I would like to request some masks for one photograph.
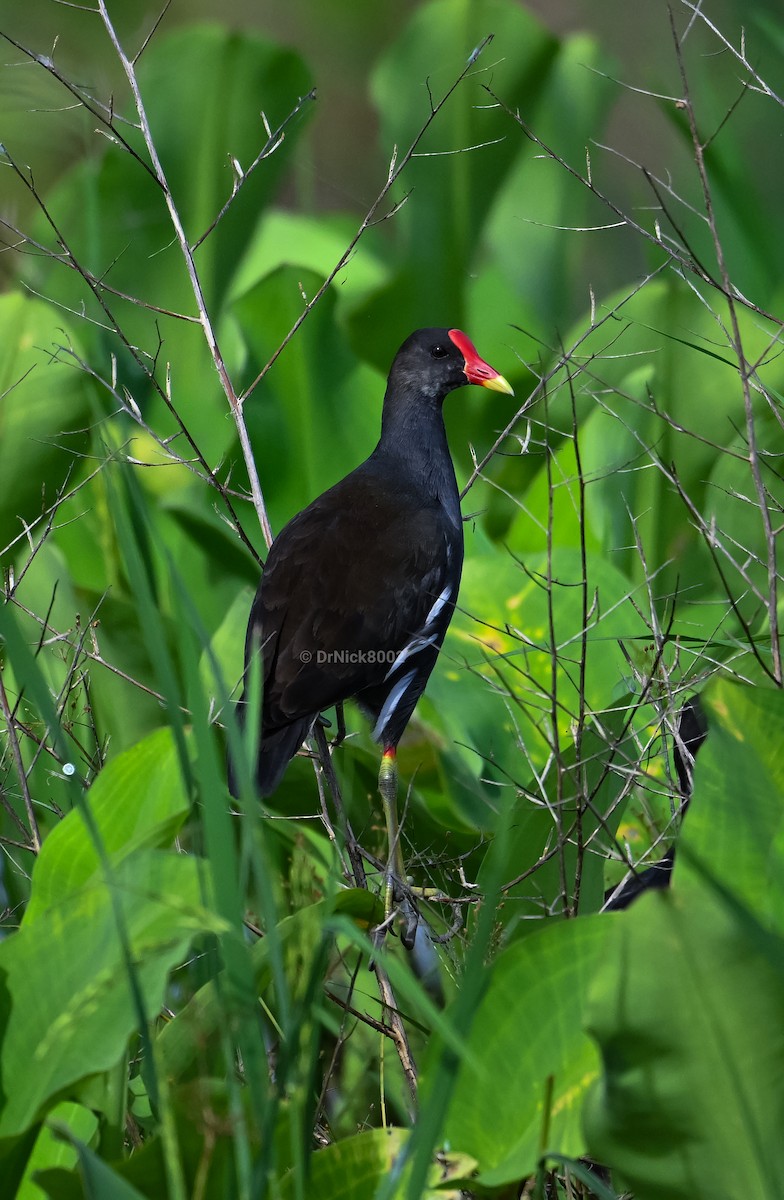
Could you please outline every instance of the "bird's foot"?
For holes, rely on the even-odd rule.
[[[340,703],[335,706],[336,724],[336,731],[329,744],[333,750],[341,745],[346,738],[347,734],[343,704]],[[332,723],[323,712],[318,715],[315,723],[322,729],[327,730],[332,728]]]
[[[409,950],[413,948],[420,917],[415,900],[416,892],[407,884],[388,874],[385,885],[384,903],[385,913],[384,920],[373,930],[373,941],[376,948],[382,945],[387,933],[393,930],[398,930],[403,946]]]
[[[413,949],[420,917],[413,897],[412,890],[407,886],[397,886],[394,891],[395,907],[395,912],[400,924],[400,936],[403,946],[408,950]]]

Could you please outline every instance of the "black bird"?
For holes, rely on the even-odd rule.
[[[463,532],[458,490],[443,423],[442,406],[447,393],[469,382],[512,395],[510,384],[481,358],[468,337],[457,329],[429,328],[412,333],[399,350],[391,367],[383,407],[380,440],[368,459],[292,519],[273,542],[251,610],[245,649],[245,694],[252,662],[260,655],[263,694],[256,774],[257,789],[262,798],[272,793],[322,711],[353,698],[373,722],[373,736],[383,749],[379,781],[388,832],[390,865],[399,877],[403,869],[396,812],[396,748],[436,661],[456,603],[463,561]],[[391,874],[387,877],[387,916],[391,907]]]

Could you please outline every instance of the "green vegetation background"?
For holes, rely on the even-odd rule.
[[[250,7],[174,4],[138,59],[138,78],[160,159],[191,244],[204,296],[236,394],[264,375],[245,403],[245,419],[273,531],[372,449],[386,370],[402,338],[421,324],[459,325],[516,387],[516,400],[468,390],[448,400],[448,430],[469,517],[461,607],[401,752],[407,861],[414,877],[456,899],[425,909],[437,942],[411,961],[393,939],[369,969],[380,874],[368,865],[368,890],[346,884],[344,829],[303,756],[263,811],[249,792],[232,808],[223,767],[249,606],[265,549],[229,404],[207,345],[160,184],[152,178],[119,62],[97,14],[38,0],[1,11],[4,287],[0,300],[0,660],[2,664],[0,1040],[0,1175],[10,1197],[156,1198],[517,1195],[526,1178],[538,1196],[772,1197],[782,1176],[783,805],[778,532],[782,523],[781,162],[784,27],[773,5],[726,6],[696,18],[689,6],[652,5],[634,13],[563,10],[561,36],[513,0],[395,5],[297,4],[263,18]],[[648,896],[626,914],[600,914],[604,890],[664,853],[679,828],[672,745],[683,699],[700,692],[710,722],[670,894]],[[360,718],[350,715],[350,739],[334,754],[348,819],[361,846],[383,861],[376,751]],[[268,370],[263,371],[347,248],[387,178],[488,32],[495,35],[433,121],[348,260]],[[128,54],[137,53],[157,15],[120,2],[108,7]],[[246,171],[268,138],[260,115],[284,133],[211,229],[233,186],[230,156]],[[109,106],[110,138],[78,101],[96,95]]]

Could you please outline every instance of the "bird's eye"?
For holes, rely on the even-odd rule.
[[[432,357],[438,359],[446,357],[448,354],[447,348],[439,344],[432,347],[430,352]]]

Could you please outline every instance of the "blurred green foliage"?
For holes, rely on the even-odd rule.
[[[769,152],[781,132],[780,19],[751,14],[755,75],[698,19],[681,47],[714,206],[707,210],[667,23],[640,78],[587,32],[560,38],[513,0],[435,0],[395,14],[334,3],[310,15],[328,53],[375,44],[379,53],[349,71],[368,79],[373,127],[325,126],[308,94],[324,68],[207,8],[211,23],[161,24],[138,59],[138,77],[158,153],[191,246],[208,312],[237,394],[264,375],[245,403],[245,418],[273,530],[368,454],[377,436],[385,372],[400,341],[419,324],[461,325],[517,389],[517,399],[466,391],[450,399],[445,418],[465,498],[467,556],[458,613],[399,756],[408,792],[403,829],[412,875],[459,900],[427,905],[424,963],[388,945],[378,958],[388,972],[428,1099],[418,1123],[393,1044],[361,1018],[390,1023],[369,961],[381,874],[368,865],[369,892],[346,886],[344,828],[323,812],[310,759],[298,758],[263,811],[249,794],[231,806],[223,772],[249,607],[264,550],[241,450],[160,184],[151,175],[127,86],[94,14],[35,0],[60,35],[55,69],[107,103],[108,139],[42,62],[2,70],[0,93],[21,100],[3,132],[8,291],[0,298],[0,661],[2,666],[0,1038],[0,1173],[11,1197],[324,1197],[504,1195],[531,1176],[540,1196],[572,1194],[609,1194],[575,1161],[589,1152],[640,1198],[774,1195],[780,1167],[781,820],[778,531],[782,523],[781,172]],[[678,710],[692,691],[703,691],[710,726],[671,890],[620,916],[598,915],[606,888],[671,845],[682,800],[671,764]],[[488,31],[496,35],[434,120],[373,224],[268,371],[264,371],[349,245],[364,214],[355,203],[327,212],[312,175],[329,151],[357,162],[346,192],[382,187],[394,148],[398,162]],[[349,821],[369,854],[384,859],[375,747],[361,718],[348,712],[350,737],[334,755]],[[145,38],[132,5],[109,5],[131,55]],[[628,141],[630,103],[645,109],[650,146]],[[236,179],[282,128],[214,228]],[[44,57],[46,23],[27,42]],[[16,41],[22,20],[0,22]],[[618,134],[623,155],[602,148]]]

